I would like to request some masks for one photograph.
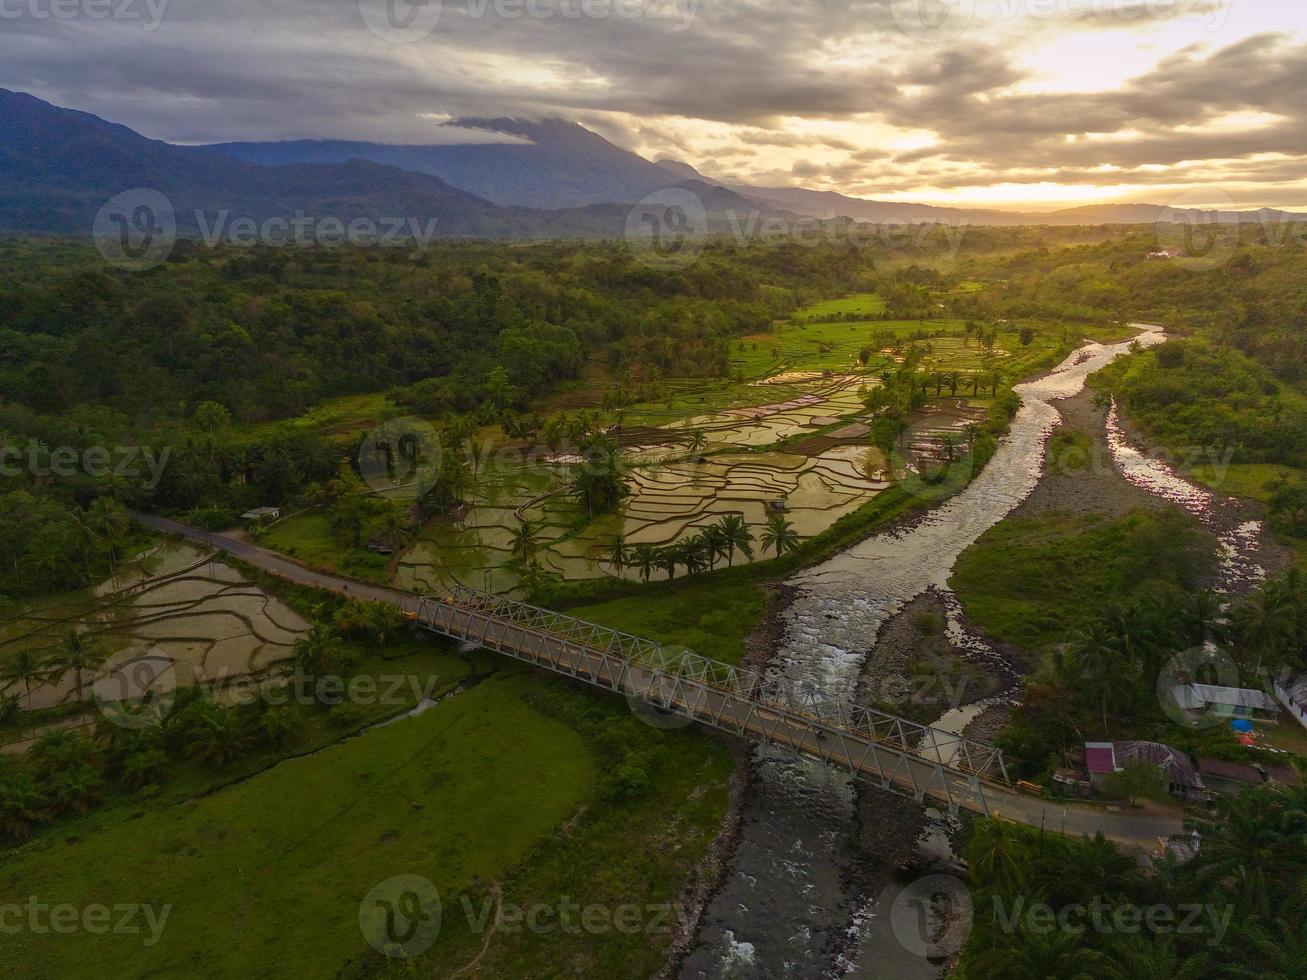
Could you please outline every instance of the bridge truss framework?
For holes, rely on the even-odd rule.
[[[419,599],[416,622],[434,632],[475,644],[736,735],[781,748],[817,760],[885,789],[909,793],[920,802],[928,795],[945,802],[951,815],[965,805],[989,815],[985,786],[1006,787],[1010,784],[1001,751],[993,746],[824,694],[812,685],[783,680],[679,650],[666,650],[657,642],[487,592],[459,586],[439,595]]]

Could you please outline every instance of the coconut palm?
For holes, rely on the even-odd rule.
[[[611,540],[608,551],[608,560],[619,577],[623,570],[627,567],[630,557],[623,534],[617,533]]]
[[[407,621],[398,607],[387,602],[375,602],[368,604],[366,614],[366,621],[369,630],[378,645],[384,647],[391,638],[404,627]]]
[[[708,564],[708,550],[704,538],[700,535],[695,535],[679,543],[676,547],[681,563],[685,565],[687,575],[701,572]]]
[[[535,597],[540,593],[545,581],[546,573],[538,558],[532,558],[529,562],[525,563],[520,572],[523,585],[529,597]]]
[[[50,782],[48,797],[55,810],[60,813],[83,815],[89,811],[93,805],[103,797],[103,779],[89,766],[80,766],[55,773]]]
[[[636,546],[630,558],[631,564],[638,569],[642,579],[647,583],[651,576],[653,569],[659,565],[659,557],[657,549],[652,545],[647,543],[643,543]]]
[[[1046,934],[1023,932],[1009,940],[1008,944],[986,951],[975,960],[975,973],[979,976],[1003,977],[1007,980],[1048,980],[1055,977],[1075,978],[1101,976],[1111,964],[1105,955],[1084,945],[1080,937],[1064,930],[1056,930]]]
[[[250,738],[241,728],[233,713],[219,708],[211,703],[205,703],[189,719],[187,727],[185,751],[191,759],[220,768],[225,768],[244,753],[249,746]]]
[[[1302,974],[1303,963],[1307,961],[1307,916],[1299,907],[1285,911],[1285,916],[1276,916],[1272,922],[1265,924],[1255,917],[1250,925],[1240,928],[1236,948],[1258,954],[1255,963],[1249,962],[1227,967],[1227,976],[1245,978],[1252,980],[1297,980]]]
[[[1232,629],[1244,648],[1258,653],[1254,674],[1259,672],[1264,658],[1287,645],[1296,628],[1296,610],[1290,594],[1277,583],[1269,583],[1236,605],[1231,614]]]
[[[1025,871],[1029,856],[1026,845],[1019,833],[1011,824],[994,820],[987,820],[979,823],[965,851],[969,877],[975,882],[1006,891],[1017,891],[1024,887]]]
[[[344,651],[340,639],[324,624],[314,624],[309,631],[301,636],[294,644],[293,655],[296,666],[302,673],[312,676],[327,673]]]
[[[724,532],[720,524],[712,524],[703,528],[700,536],[704,545],[706,558],[710,569],[714,569],[717,561],[728,556],[729,549]]]
[[[741,515],[735,514],[729,514],[722,517],[718,525],[726,543],[728,566],[733,565],[734,554],[737,549],[744,553],[749,559],[753,558],[752,544],[755,539],[753,534]]]
[[[125,509],[119,502],[108,497],[98,497],[88,509],[88,519],[93,529],[104,542],[109,560],[111,574],[114,573],[123,548],[127,540],[131,525],[131,521]]]
[[[57,683],[69,671],[74,672],[76,700],[82,700],[84,674],[98,669],[104,662],[107,655],[100,646],[85,633],[71,628],[65,635],[57,650],[48,660],[50,680]]]
[[[1109,954],[1116,963],[1120,976],[1138,980],[1198,980],[1211,975],[1207,968],[1210,958],[1209,954],[1205,953],[1187,957],[1177,950],[1174,940],[1168,937],[1154,935],[1147,938],[1133,936],[1121,942]]]
[[[379,541],[397,553],[401,551],[412,533],[413,526],[411,517],[402,506],[393,505],[388,507],[382,516],[378,537]]]
[[[514,529],[512,533],[511,552],[513,557],[525,563],[533,559],[539,551],[540,544],[539,533],[535,525],[530,520],[522,520],[518,527]]]
[[[692,456],[698,456],[706,446],[707,440],[707,436],[704,430],[700,428],[695,428],[691,433],[689,447]]]
[[[762,532],[761,541],[764,550],[774,549],[777,557],[798,547],[799,537],[791,522],[781,514],[775,513],[769,516]]]
[[[1127,660],[1121,655],[1118,638],[1102,621],[1095,621],[1075,634],[1066,649],[1066,660],[1078,678],[1080,688],[1088,699],[1097,703],[1100,707],[1104,734],[1110,734],[1109,717],[1123,708],[1137,688],[1135,680],[1140,668],[1139,662]]]
[[[31,696],[33,685],[46,681],[48,674],[48,669],[42,656],[33,649],[25,649],[16,651],[0,669],[0,682],[4,682],[4,691],[15,684],[22,684],[25,690],[27,706],[31,708]]]
[[[85,567],[88,578],[92,575],[92,557],[98,552],[101,538],[93,522],[87,513],[75,507],[68,512],[67,519],[69,523],[71,543],[74,551]]]
[[[665,546],[657,550],[657,563],[667,574],[669,581],[674,580],[677,566],[681,563],[680,550],[675,546]]]
[[[31,775],[20,772],[11,772],[4,776],[0,776],[0,835],[9,840],[22,841],[27,839],[36,825],[48,818],[48,802]]]

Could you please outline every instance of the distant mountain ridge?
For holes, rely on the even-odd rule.
[[[550,209],[563,209],[602,203],[632,203],[675,182],[664,169],[576,124],[555,118],[532,122],[510,118],[488,119],[459,119],[449,125],[518,137],[526,142],[515,143],[396,145],[335,140],[215,144],[204,148],[249,163],[272,165],[303,163],[333,164],[362,159],[434,176],[501,206],[525,206]]]
[[[332,166],[300,165],[264,168],[197,148],[176,146],[147,138],[127,128],[86,113],[58,108],[28,95],[0,90],[0,230],[86,234],[104,201],[120,193],[142,187],[160,190],[175,207],[179,231],[191,233],[201,230],[195,212],[216,215],[222,212],[260,222],[272,217],[328,215],[343,221],[382,216],[435,218],[440,236],[512,234],[531,222],[530,215],[516,215],[433,177],[359,160]]]
[[[874,201],[805,188],[734,185],[709,178],[688,164],[672,160],[649,161],[580,126],[563,120],[463,119],[455,125],[508,137],[513,141],[412,147],[343,141],[220,144],[189,148],[155,140],[88,113],[56,107],[32,96],[0,89],[0,231],[87,234],[104,202],[127,189],[151,188],[162,192],[175,207],[179,234],[194,236],[221,213],[258,222],[271,218],[400,219],[434,229],[435,237],[621,237],[627,229],[631,205],[663,190],[689,191],[701,199],[710,233],[748,235],[762,217],[843,221],[1014,225],[1152,223],[1167,212],[1162,206],[1144,204],[1096,205],[1043,213],[1020,213]],[[1223,221],[1304,217],[1279,210],[1219,213]]]

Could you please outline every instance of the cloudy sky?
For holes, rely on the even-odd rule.
[[[327,137],[399,142],[439,142],[468,137],[441,124],[463,115],[563,116],[647,156],[683,159],[711,175],[764,184],[796,184],[880,199],[1027,208],[1111,201],[1175,202],[1188,206],[1307,206],[1307,4],[1294,0],[433,0],[413,8],[405,0],[0,0],[0,85],[124,123],[152,137],[180,142]]]

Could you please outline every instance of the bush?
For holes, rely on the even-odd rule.
[[[232,509],[221,506],[214,505],[195,508],[184,515],[184,522],[207,531],[220,531],[231,527],[237,523],[238,515]]]

